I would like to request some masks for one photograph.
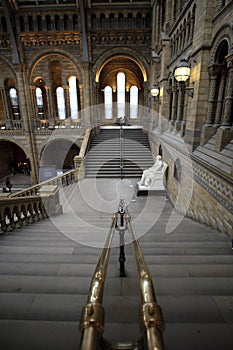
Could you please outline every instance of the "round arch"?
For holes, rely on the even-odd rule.
[[[149,72],[149,68],[148,64],[144,58],[139,54],[134,51],[134,50],[122,48],[117,48],[113,49],[110,49],[112,50],[106,52],[101,56],[99,58],[95,63],[93,66],[93,70],[94,78],[95,82],[98,83],[101,72],[106,64],[113,60],[113,59],[122,58],[129,60],[130,60],[136,64],[140,70],[142,74],[144,82],[148,81]]]
[[[0,139],[0,150],[1,148],[0,156],[1,172],[0,170],[1,177],[11,174],[20,173],[24,173],[25,175],[29,175],[31,170],[30,166],[31,162],[30,156],[27,148],[21,142],[17,140],[13,140],[12,138],[5,137]]]
[[[40,165],[52,165],[56,167],[57,171],[66,170],[72,169],[74,164],[73,163],[73,158],[79,154],[80,148],[80,144],[75,137],[71,137],[68,139],[64,137],[59,136],[52,138],[47,142],[40,146]]]
[[[34,56],[32,61],[28,64],[28,79],[31,85],[32,83],[33,85],[33,75],[36,68],[43,60],[49,60],[53,57],[56,58],[60,57],[64,59],[69,61],[74,67],[74,68],[77,73],[77,77],[82,85],[83,81],[83,72],[80,66],[80,61],[79,61],[74,57],[66,52],[58,49],[57,49],[53,51],[47,50],[41,51],[36,55]],[[68,74],[67,77],[68,79]]]

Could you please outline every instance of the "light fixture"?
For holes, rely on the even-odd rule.
[[[160,90],[159,86],[154,84],[151,89],[150,92],[151,96],[154,97],[159,97]]]
[[[193,97],[194,92],[194,88],[188,88],[184,87],[184,83],[190,78],[190,73],[191,69],[189,64],[188,63],[185,59],[181,59],[179,65],[175,67],[174,74],[175,79],[179,82],[181,86],[181,90],[183,91],[189,96]]]

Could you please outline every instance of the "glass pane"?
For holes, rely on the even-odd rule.
[[[59,119],[65,119],[66,115],[65,110],[65,106],[64,89],[61,87],[59,87],[56,89],[57,101],[58,115]]]
[[[106,86],[104,90],[104,94],[105,110],[105,118],[108,119],[112,119],[112,88],[110,86]]]
[[[71,118],[74,119],[78,119],[78,108],[77,91],[77,81],[75,76],[73,76],[69,78],[69,88],[70,100],[70,104]]]
[[[39,107],[43,106],[43,104],[42,89],[38,87],[36,89],[36,94],[37,106],[41,106]]]
[[[125,74],[121,72],[117,74],[117,104],[118,114],[118,118],[124,117],[125,115]]]
[[[132,86],[130,89],[130,118],[133,119],[137,118],[138,116],[138,88],[136,86]]]

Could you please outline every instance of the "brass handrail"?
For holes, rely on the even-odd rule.
[[[123,140],[123,129],[121,125],[120,132],[120,164],[121,174],[124,166],[124,162],[123,147],[124,147]]]
[[[152,280],[148,267],[146,263],[143,255],[138,241],[136,237],[132,228],[131,222],[131,217],[126,207],[126,220],[127,228],[131,235],[135,259],[137,267],[138,274],[140,287],[141,301],[141,331],[144,336],[144,340],[146,344],[146,349],[151,350],[163,350],[164,348],[162,334],[165,330],[165,326],[162,314],[161,309],[157,303]]]
[[[81,337],[80,350],[95,350],[100,348],[105,349],[127,349],[131,350],[136,349],[159,350],[164,350],[162,334],[165,330],[165,326],[161,310],[157,303],[152,279],[147,265],[145,261],[138,241],[132,228],[130,214],[122,199],[121,199],[118,213],[116,213],[113,215],[112,222],[106,241],[94,273],[92,279],[86,304],[83,309],[80,324]],[[128,230],[131,236],[132,240],[134,254],[137,267],[139,281],[141,298],[141,313],[140,326],[143,337],[139,339],[136,343],[131,342],[126,344],[120,343],[113,345],[101,337],[104,330],[104,309],[102,305],[104,286],[113,235],[118,223],[119,213],[120,213],[120,227]],[[124,219],[122,215],[124,212]]]
[[[101,334],[103,333],[104,325],[104,309],[102,305],[104,286],[105,281],[112,240],[115,229],[117,217],[117,214],[113,214],[112,223],[108,234],[98,262],[90,284],[89,292],[86,304],[83,309],[80,324],[81,337],[80,350],[90,350],[97,349],[100,339]]]

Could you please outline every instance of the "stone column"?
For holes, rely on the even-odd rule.
[[[38,179],[38,162],[37,149],[35,137],[32,126],[32,121],[31,114],[32,116],[31,104],[27,102],[30,101],[29,88],[27,82],[27,77],[26,66],[21,65],[16,73],[19,99],[21,115],[22,115],[24,124],[25,134],[26,141],[29,152],[30,153],[26,155],[29,157],[31,166],[31,177],[32,183],[37,183]]]
[[[173,97],[172,101],[172,105],[171,122],[171,126],[172,128],[175,124],[175,123],[177,116],[177,112],[178,96],[178,91],[176,86],[173,86],[172,89]]]
[[[223,108],[223,104],[224,92],[225,88],[226,80],[227,73],[225,69],[223,67],[223,70],[221,74],[221,79],[218,93],[218,97],[217,102],[216,111],[214,125],[217,127],[221,125],[222,114]]]
[[[70,85],[66,85],[62,87],[64,88],[65,101],[66,117],[67,118],[71,117],[70,101],[69,86]]]
[[[218,128],[217,133],[216,139],[215,150],[219,152],[232,140],[233,136],[233,130],[232,126],[233,120],[232,116],[233,110],[232,111],[233,95],[233,53],[229,54],[226,58],[228,65],[229,70],[228,71],[228,77],[227,81],[225,97],[222,123],[221,127]]]
[[[184,105],[185,93],[183,90],[184,84],[185,83],[181,82],[179,83],[178,98],[178,105],[177,118],[175,124],[177,132],[178,130],[179,132],[181,128],[181,124],[183,120]]]
[[[223,127],[229,127],[232,123],[232,119],[231,121],[232,116],[232,112],[233,92],[233,53],[227,57],[228,66],[229,70],[228,71],[228,75],[225,98],[224,103],[224,108],[222,124]]]
[[[37,106],[36,91],[36,86],[29,86],[30,95],[31,103],[32,113],[33,123],[33,128],[40,127],[40,125],[38,121],[38,110]]]
[[[54,128],[55,124],[54,115],[54,108],[53,99],[51,91],[51,88],[47,86],[45,86],[46,93],[46,97],[48,106],[48,112],[49,126],[52,128]]]
[[[126,115],[129,119],[130,117],[130,90],[129,90],[125,92],[125,117]]]
[[[209,91],[208,104],[206,121],[205,125],[207,126],[211,126],[213,124],[214,120],[214,115],[216,98],[217,86],[217,80],[220,72],[218,68],[214,65],[213,65],[208,68],[210,77],[210,82]]]
[[[214,124],[215,118],[216,106],[217,98],[216,100],[217,90],[217,82],[221,69],[219,65],[214,65],[214,64],[208,67],[208,68],[210,79],[209,92],[208,101],[207,112],[206,121],[202,128],[202,130],[200,144],[203,145],[213,136],[216,131],[216,128]]]
[[[3,105],[5,118],[6,129],[10,129],[11,127],[10,121],[10,117],[9,106],[7,100],[6,92],[4,88],[3,88],[1,89],[0,89]]]

